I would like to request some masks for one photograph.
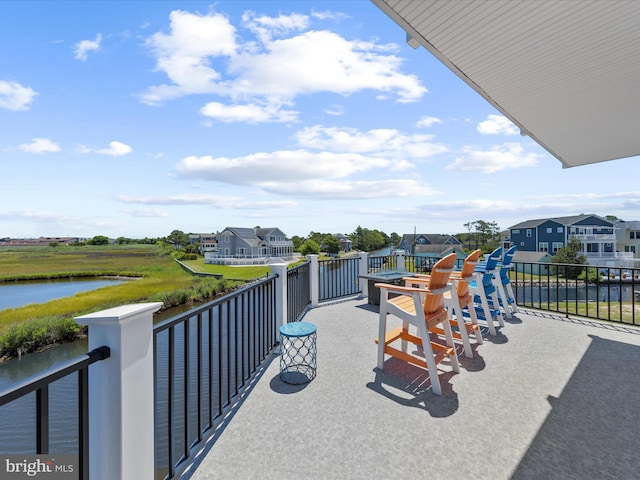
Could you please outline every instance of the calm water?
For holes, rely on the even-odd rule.
[[[119,284],[123,280],[109,279],[103,279],[93,280],[59,280],[44,282],[28,282],[0,283],[0,310],[19,307],[29,304],[38,303],[43,303],[54,299],[71,296],[77,293]]]

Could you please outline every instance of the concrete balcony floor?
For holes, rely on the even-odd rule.
[[[362,300],[351,300],[311,309],[303,319],[317,325],[318,367],[316,379],[304,386],[292,386],[280,382],[278,352],[274,353],[259,377],[184,477],[195,479],[388,479],[411,478],[434,479],[640,479],[640,372],[640,329],[531,311],[520,312],[494,337],[486,335],[484,345],[474,346],[474,359],[466,359],[459,350],[461,373],[453,374],[444,363],[440,376],[444,392],[442,397],[432,394],[425,370],[388,358],[383,373],[376,369],[377,308]]]

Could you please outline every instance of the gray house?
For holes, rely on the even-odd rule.
[[[460,246],[460,251],[462,251],[462,243],[454,237],[450,235],[436,234],[403,234],[403,235],[398,248],[405,251],[410,254],[414,254],[417,253],[416,249],[418,246],[437,245]]]
[[[205,263],[218,264],[265,264],[276,257],[285,260],[293,260],[293,242],[287,239],[286,235],[279,228],[250,228],[228,227],[221,232],[217,234],[217,252],[205,252]]]

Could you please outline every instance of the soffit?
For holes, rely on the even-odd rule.
[[[640,26],[640,1],[632,0],[498,0],[449,1],[439,0],[371,0],[407,32],[409,43],[425,47],[528,135],[568,167],[640,155]]]

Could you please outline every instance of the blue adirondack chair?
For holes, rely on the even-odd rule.
[[[486,322],[491,335],[496,335],[496,331],[494,321],[498,321],[499,326],[504,326],[504,320],[499,307],[498,291],[494,283],[493,278],[498,272],[498,265],[502,252],[502,247],[498,247],[489,256],[486,262],[479,263],[476,269],[475,279],[469,283],[469,288],[474,295],[475,308],[478,318]]]

